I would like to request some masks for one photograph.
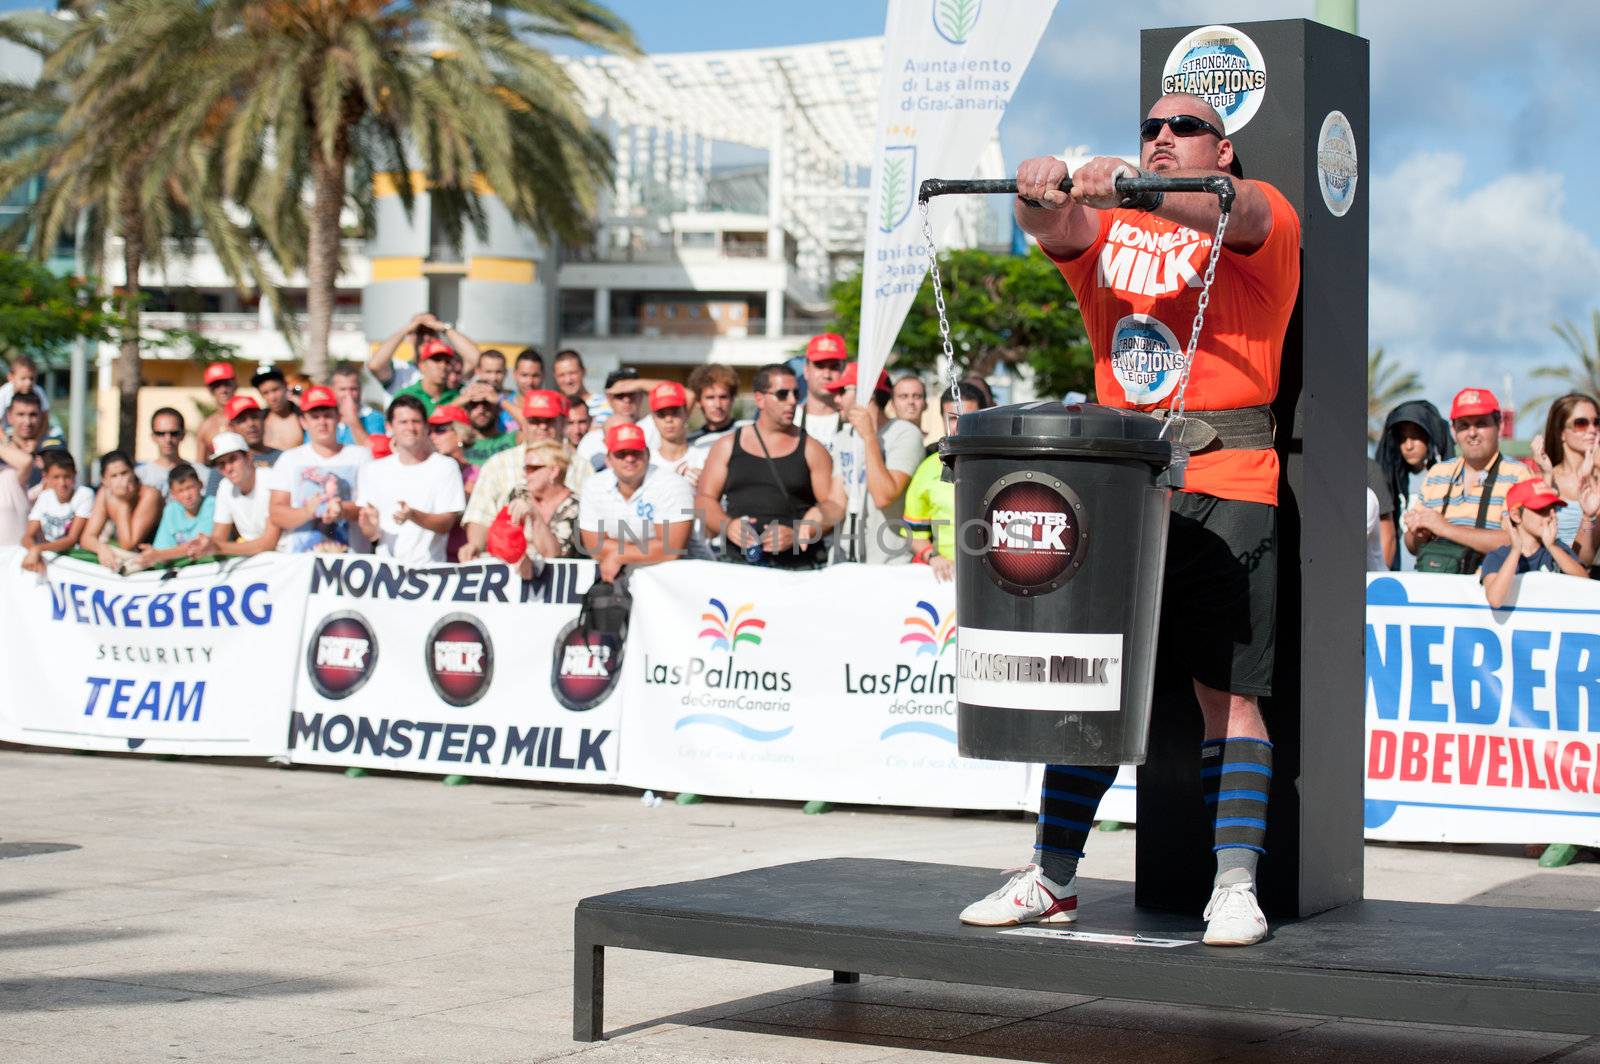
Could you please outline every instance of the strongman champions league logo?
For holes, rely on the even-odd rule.
[[[1071,577],[1083,563],[1088,535],[1081,525],[1082,505],[1068,486],[1047,474],[1028,471],[1008,474],[996,482],[985,501],[982,521],[986,542],[982,557],[984,566],[1001,589],[1023,595],[1054,590]]]
[[[1131,314],[1119,320],[1114,328],[1111,349],[1111,364],[1114,376],[1121,385],[1128,403],[1147,404],[1159,402],[1171,394],[1180,379],[1185,357],[1176,335],[1162,322],[1151,315]]]
[[[463,707],[473,704],[485,694],[492,680],[494,655],[491,640],[485,627],[468,613],[455,612],[447,615],[434,625],[424,644],[426,671],[437,695],[450,706]]]
[[[1243,128],[1257,112],[1267,89],[1267,75],[1261,51],[1248,36],[1228,26],[1211,25],[1191,32],[1178,42],[1169,55],[1164,66],[1161,87],[1162,94],[1185,93],[1199,97],[1213,106],[1224,120],[1225,131],[1231,135]]]
[[[341,611],[327,615],[312,633],[307,645],[307,675],[313,687],[324,699],[337,700],[349,697],[365,684],[374,671],[378,656],[378,643],[370,625],[361,614],[353,611]]]

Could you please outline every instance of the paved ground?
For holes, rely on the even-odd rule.
[[[805,817],[792,805],[728,802],[647,808],[630,795],[567,788],[482,785],[446,789],[436,781],[382,776],[353,781],[335,773],[0,750],[0,1062],[45,1061],[534,1061],[574,1055],[586,1062],[821,1061],[1305,1061],[1600,1062],[1600,1039],[1214,1012],[866,977],[855,987],[834,988],[819,972],[612,951],[608,957],[608,1043],[586,1046],[570,1041],[571,915],[575,901],[588,894],[805,858],[859,855],[1004,866],[1026,852],[1032,827],[1018,818],[863,810]],[[1600,908],[1600,864],[1544,872],[1515,854],[1372,845],[1367,852],[1368,895],[1383,898]],[[1134,836],[1126,831],[1092,839],[1093,875],[1131,877]]]

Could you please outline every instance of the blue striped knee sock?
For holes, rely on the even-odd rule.
[[[1047,765],[1044,774],[1036,836],[1036,859],[1047,877],[1063,886],[1075,875],[1098,804],[1115,780],[1115,768]]]
[[[1216,855],[1219,881],[1229,870],[1242,869],[1254,882],[1259,858],[1265,851],[1266,814],[1272,771],[1272,744],[1265,740],[1245,738],[1206,740],[1201,751],[1201,778],[1206,804],[1212,808],[1214,827],[1214,851]]]

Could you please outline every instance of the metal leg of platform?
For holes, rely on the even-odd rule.
[[[833,984],[857,984],[860,980],[860,974],[856,972],[833,970]]]
[[[580,937],[574,949],[573,1039],[582,1042],[600,1041],[604,1038],[603,1008],[604,1004],[604,947]]]

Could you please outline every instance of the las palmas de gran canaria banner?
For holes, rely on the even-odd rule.
[[[873,380],[884,365],[926,270],[928,253],[916,200],[918,185],[927,177],[960,178],[972,176],[973,164],[996,129],[1056,5],[1056,0],[890,0],[885,31],[885,51],[877,117],[876,144],[868,203],[859,344],[860,380]],[[934,201],[931,218],[936,239],[945,234],[955,206],[947,199]]]

